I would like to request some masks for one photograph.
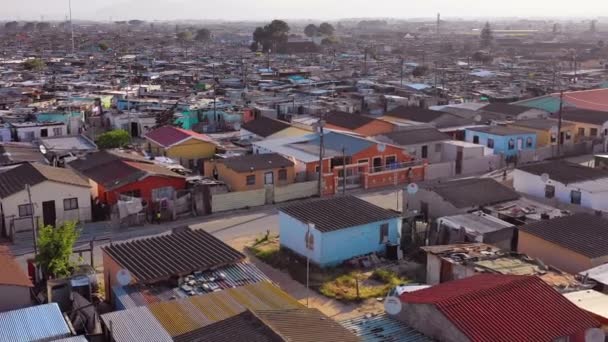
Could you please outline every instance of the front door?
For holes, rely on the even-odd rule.
[[[266,185],[270,185],[274,184],[274,180],[273,173],[271,170],[270,172],[266,172],[264,176],[264,184]]]
[[[55,226],[56,222],[56,220],[55,201],[47,201],[42,203],[43,211],[43,222],[44,226],[49,226],[47,225]]]
[[[461,147],[457,147],[457,151],[455,163],[455,173],[458,175],[462,173],[463,155],[463,148]]]
[[[139,135],[139,127],[138,122],[131,122],[131,126],[130,128],[131,132],[131,136],[134,137],[138,137]]]

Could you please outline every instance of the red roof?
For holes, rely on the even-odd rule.
[[[559,337],[581,334],[590,328],[596,328],[601,325],[587,313],[580,309],[554,289],[536,276],[519,276],[492,274],[481,274],[476,276],[437,285],[427,289],[404,294],[400,297],[403,302],[414,304],[432,304],[464,334],[473,341],[550,341]]]
[[[191,138],[203,141],[211,142],[213,140],[206,135],[176,127],[170,126],[163,126],[147,133],[145,137],[155,142],[164,147],[169,147],[173,145]]]
[[[592,110],[603,111],[608,111],[608,89],[593,89],[591,90],[577,91],[564,93],[564,101],[568,104],[573,105],[579,108]],[[553,97],[559,98],[560,94],[558,93],[556,94],[552,94]]]
[[[28,276],[15,260],[8,247],[0,245],[0,285],[12,285],[17,286],[32,287],[32,284]]]

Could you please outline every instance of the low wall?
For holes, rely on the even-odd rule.
[[[274,192],[274,202],[278,203],[287,201],[295,199],[305,198],[317,195],[318,191],[318,181],[312,181],[310,182],[306,182],[296,183],[285,186],[280,186],[275,187]]]
[[[217,194],[212,195],[211,204],[212,202],[212,213],[218,212],[264,205],[266,200],[266,189],[259,189],[257,190],[245,191]]]
[[[455,175],[455,162],[451,161],[450,162],[434,163],[428,165],[427,168],[425,178],[427,180],[442,179],[452,177]]]
[[[386,171],[374,173],[364,173],[363,184],[365,189],[369,189],[401,184],[408,184],[408,183],[421,181],[425,179],[425,171],[426,165],[422,166],[417,166],[410,168],[412,170],[402,169],[391,171]]]

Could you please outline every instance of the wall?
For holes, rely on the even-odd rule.
[[[408,172],[408,168],[392,171],[386,171],[374,173],[364,173],[363,186],[365,189],[369,189],[394,185],[399,184],[405,184],[422,181],[425,179],[425,171],[427,164],[424,165],[411,167],[411,172]]]
[[[134,182],[107,192],[100,184],[100,194],[103,194],[101,200],[108,204],[115,204],[118,200],[120,194],[131,191],[140,190],[142,198],[151,203],[152,191],[154,189],[170,186],[177,190],[185,189],[186,185],[185,178],[173,177],[149,176],[141,180]]]
[[[278,203],[296,199],[310,197],[314,196],[318,194],[318,183],[319,182],[315,181],[308,182],[296,183],[284,186],[276,186],[274,190],[274,202]]]
[[[273,172],[274,185],[281,186],[291,184],[295,182],[295,172],[294,167],[279,168],[264,170],[258,170],[251,172],[244,172],[240,173],[228,168],[220,161],[216,161],[212,163],[205,163],[205,174],[210,175],[212,174],[214,166],[217,168],[219,179],[227,184],[231,191],[245,191],[261,189],[265,188],[265,174],[268,172]],[[282,181],[278,181],[278,170],[283,169],[287,170],[287,179]],[[251,185],[248,185],[246,180],[248,175],[255,175],[255,184]]]
[[[215,153],[216,147],[213,143],[201,141],[194,139],[190,139],[190,140],[175,146],[169,148],[166,152],[168,157],[172,158],[179,161],[181,165],[188,166],[188,160],[194,160],[207,158],[211,158]]]
[[[449,161],[450,162],[436,163],[428,164],[425,175],[425,180],[430,180],[447,178],[455,176],[455,162]]]
[[[323,234],[314,228],[310,230],[314,240],[314,246],[312,250],[306,249],[306,244],[305,237],[308,230],[308,225],[290,216],[283,212],[279,211],[279,231],[280,245],[289,249],[299,255],[304,257],[308,256],[313,263],[317,264],[321,264],[321,255]]]
[[[212,213],[218,212],[264,205],[266,201],[266,189],[259,189],[257,190],[235,192],[220,194],[213,194],[212,199]]]
[[[431,253],[427,252],[426,267],[426,283],[429,285],[436,285],[440,283],[441,279],[441,260],[438,256]]]
[[[359,226],[323,233],[322,241],[321,262],[321,266],[334,266],[354,257],[374,252],[385,253],[386,245],[380,242],[380,226],[385,223],[389,223],[389,230],[388,241],[393,244],[400,244],[401,218],[397,218],[391,220],[381,221]]]
[[[120,265],[102,249],[102,257],[104,277],[104,282],[106,298],[106,302],[113,303],[112,297],[113,293],[112,288],[113,287],[118,284],[116,277],[119,270],[124,268]],[[132,273],[132,277],[131,284],[137,283],[137,280]]]
[[[469,342],[470,340],[449,320],[433,305],[427,304],[418,304],[402,303],[402,309],[400,313],[394,317],[398,320],[404,322],[409,326],[429,337],[437,341],[456,342]]]
[[[30,298],[30,287],[21,286],[7,285],[0,284],[0,312],[3,312],[27,307],[32,305],[32,302]]]
[[[58,183],[49,181],[45,181],[31,187],[32,202],[34,205],[34,216],[39,216],[41,223],[43,211],[42,202],[51,201],[55,202],[57,224],[61,224],[65,221],[72,220],[87,221],[91,221],[91,210],[90,189],[87,187],[83,187]],[[10,222],[9,216],[19,217],[18,205],[29,204],[28,193],[24,190],[2,199],[2,206],[7,226]],[[77,198],[79,209],[77,210],[64,211],[63,200],[69,198]],[[23,222],[28,224],[31,228],[31,223]]]
[[[525,254],[531,257],[541,259],[544,263],[558,268],[572,274],[575,274],[593,267],[598,266],[593,264],[591,260],[587,257],[560,246],[556,245],[545,240],[520,230],[518,234],[518,252]]]
[[[64,124],[60,125],[41,126],[27,127],[22,127],[16,129],[18,141],[33,141],[26,138],[26,132],[34,132],[34,139],[41,139],[41,130],[46,129],[48,134],[47,137],[63,136],[67,135],[67,126]],[[61,134],[55,135],[54,131],[55,127],[61,130]]]
[[[472,143],[474,140],[474,136],[479,136],[479,145],[487,146],[488,139],[494,139],[494,153],[497,154],[501,153],[507,156],[516,155],[519,150],[518,139],[522,139],[522,145],[521,150],[531,150],[536,148],[536,134],[522,134],[503,136],[469,130],[465,130],[465,140]],[[526,141],[529,136],[532,140],[531,148],[526,146]],[[514,148],[510,150],[508,146],[511,139],[514,139]]]

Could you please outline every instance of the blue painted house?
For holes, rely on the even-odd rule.
[[[280,245],[304,257],[309,257],[312,262],[322,267],[336,266],[351,258],[372,253],[385,253],[387,244],[398,245],[400,241],[401,223],[401,218],[399,214],[376,206],[364,200],[351,196],[341,196],[324,199],[307,201],[283,207],[279,210],[280,236]]]
[[[503,126],[487,126],[489,127],[468,128],[465,133],[465,141],[483,145],[494,150],[494,154],[502,154],[506,156],[513,156],[517,155],[519,151],[526,150],[532,150],[536,149],[537,143],[537,138],[536,133],[515,128]]]

